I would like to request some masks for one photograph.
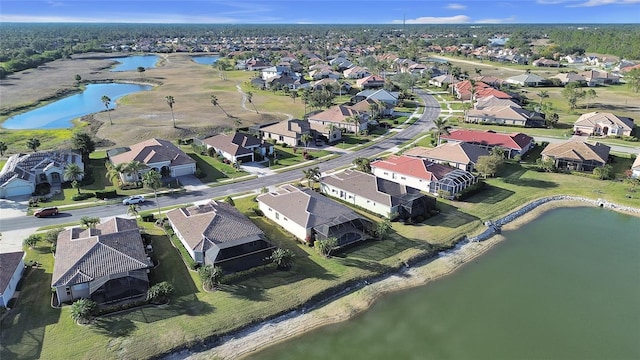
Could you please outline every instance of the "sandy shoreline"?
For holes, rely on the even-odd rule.
[[[241,358],[259,350],[323,326],[347,320],[366,310],[380,297],[386,294],[423,285],[452,273],[461,266],[473,260],[505,239],[500,234],[492,234],[486,240],[479,242],[467,242],[424,262],[385,277],[381,280],[367,285],[308,312],[294,312],[273,320],[254,326],[235,334],[223,338],[220,345],[207,350],[195,353],[187,350],[164,357],[170,360],[184,359],[195,360],[216,358],[223,359],[234,359]],[[588,207],[593,200],[587,199],[554,200],[545,202],[521,214],[503,226],[502,230],[513,230],[535,219],[547,211],[562,207]],[[640,210],[634,213],[624,212],[631,215],[640,216]],[[611,209],[618,210],[614,204]]]

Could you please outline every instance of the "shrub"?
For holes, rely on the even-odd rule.
[[[27,247],[31,248],[35,247],[40,240],[40,236],[35,234],[33,234],[23,240],[23,245]]]
[[[123,183],[120,187],[121,190],[125,190],[136,189],[142,188],[142,182],[126,182],[128,183]]]
[[[235,206],[235,203],[231,196],[228,196],[225,198],[225,202],[232,206]]]
[[[284,148],[287,148],[288,146],[288,144],[284,142],[280,145]]]
[[[206,173],[203,172],[201,168],[197,167],[195,172],[194,175],[198,178],[202,178],[206,177]]]
[[[37,184],[34,192],[32,195],[35,196],[43,196],[49,194],[51,189],[51,185],[50,184],[45,182],[46,183],[43,183]]]
[[[96,191],[95,193],[95,197],[99,199],[112,199],[118,197],[117,191],[115,190],[111,190],[113,191]]]
[[[147,301],[157,302],[166,302],[174,291],[174,287],[168,281],[164,281],[159,283],[152,286],[147,292],[147,298],[146,296]]]
[[[317,240],[314,242],[314,246],[320,254],[326,257],[330,257],[331,252],[335,249],[338,243],[336,238],[332,237],[331,237],[324,240]]]
[[[82,324],[87,323],[92,319],[95,313],[97,308],[97,304],[93,301],[88,299],[79,299],[71,305],[71,315],[72,319],[78,323]]]
[[[260,216],[264,216],[264,213],[259,208],[255,207],[252,209],[255,214],[255,215]]]
[[[72,200],[74,201],[78,201],[85,200],[96,196],[95,195],[94,193],[81,193],[79,194],[75,194],[72,196]]]
[[[455,199],[460,201],[465,199],[481,191],[485,186],[486,185],[484,181],[478,181],[477,183],[470,186],[466,188],[459,193],[455,195]]]
[[[154,222],[155,220],[155,218],[153,214],[149,214],[147,215],[141,216],[141,220],[144,222]]]

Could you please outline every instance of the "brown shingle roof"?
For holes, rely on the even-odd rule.
[[[148,268],[149,265],[140,233],[135,219],[125,219],[116,217],[104,223],[97,225],[95,229],[89,231],[85,230],[80,231],[76,228],[66,230],[60,233],[58,237],[57,248],[52,279],[52,286],[67,286],[90,281],[103,276],[112,275]]]
[[[401,196],[409,192],[419,192],[419,190],[415,189],[380,178],[378,178],[374,175],[355,170],[345,170],[345,171],[321,178],[321,182],[349,192],[384,205],[390,206],[394,206],[398,204],[402,201]]]
[[[251,154],[253,151],[247,147],[253,147],[260,146],[262,142],[254,136],[244,134],[235,132],[233,135],[220,134],[207,138],[202,141],[205,144],[215,148],[233,156]]]
[[[19,252],[4,253],[0,253],[0,294],[4,294],[6,289],[9,284],[14,273],[18,265],[22,259],[24,255],[24,251],[17,251]]]
[[[554,158],[569,159],[581,161],[597,161],[602,163],[606,163],[608,159],[610,148],[609,146],[598,143],[594,145],[580,141],[568,141],[566,142],[549,144],[542,152],[541,155]]]
[[[309,133],[310,129],[310,125],[308,121],[296,119],[292,119],[279,122],[275,124],[266,126],[259,129],[262,131],[285,136],[295,138],[299,135]]]
[[[110,157],[113,164],[128,163],[134,160],[147,164],[169,161],[171,166],[181,165],[195,163],[195,161],[169,141],[154,138],[130,146],[129,150]]]

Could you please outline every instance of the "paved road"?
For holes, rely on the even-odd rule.
[[[345,154],[339,157],[319,164],[315,164],[302,169],[317,166],[324,172],[337,168],[350,165],[356,157],[373,157],[385,151],[408,141],[433,127],[433,122],[440,113],[440,105],[434,97],[421,90],[416,90],[416,94],[422,98],[425,104],[425,110],[421,117],[413,124],[399,132],[395,136],[378,141],[373,145],[360,150]],[[289,171],[253,179],[247,181],[173,195],[163,196],[158,199],[160,207],[190,203],[233,194],[260,189],[266,187],[302,179],[302,173],[300,168]],[[0,230],[3,232],[79,221],[82,216],[98,217],[102,218],[112,216],[126,214],[126,207],[118,204],[99,206],[64,212],[55,217],[37,219],[25,216],[0,219]],[[150,210],[156,207],[154,202],[149,201],[141,206],[141,210]]]

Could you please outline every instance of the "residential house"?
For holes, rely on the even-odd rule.
[[[477,100],[482,99],[486,97],[492,96],[496,98],[503,99],[512,99],[512,96],[502,91],[496,89],[483,82],[475,82],[475,84],[468,80],[465,80],[452,85],[453,89],[453,93],[456,98],[465,101],[471,100],[472,96],[473,95],[473,100]],[[472,94],[472,87],[476,94]]]
[[[147,257],[136,219],[127,219],[116,217],[88,229],[76,227],[62,231],[58,236],[51,286],[55,289],[58,303],[70,302],[80,298],[87,298],[99,303],[109,303],[131,298],[145,296],[149,288],[148,269],[153,266],[151,259]]]
[[[353,63],[347,59],[343,57],[337,57],[329,61],[329,65],[341,72],[352,67],[355,67]]]
[[[631,176],[635,178],[640,178],[640,154],[638,154],[635,159],[631,167],[632,174]]]
[[[343,128],[349,131],[356,133],[360,131],[368,129],[369,116],[365,113],[360,112],[346,105],[336,105],[318,113],[309,116],[307,120],[311,123],[317,123],[323,125],[328,125],[332,124],[339,128]]]
[[[360,79],[367,76],[370,76],[371,74],[367,68],[365,67],[358,66],[354,66],[343,71],[343,74],[344,78],[349,79]]]
[[[550,79],[558,79],[563,86],[568,84],[569,83],[577,82],[578,83],[582,84],[586,84],[587,82],[584,76],[578,74],[573,72],[568,72],[570,73],[560,73],[550,77]]]
[[[270,256],[274,247],[265,236],[264,232],[232,205],[225,202],[212,201],[205,204],[178,208],[167,212],[167,218],[176,235],[194,261],[200,264],[219,266],[226,272],[234,272],[241,271],[264,264],[264,259]]]
[[[469,172],[464,170],[454,168],[443,164],[439,164],[428,160],[404,155],[392,155],[384,160],[378,160],[371,163],[372,173],[377,177],[388,180],[434,194],[439,195],[443,192],[447,193],[452,196],[459,193],[469,186],[477,183],[477,178]]]
[[[296,79],[299,77],[292,71],[290,67],[286,66],[272,66],[261,70],[261,78],[266,81],[274,77],[286,75],[291,78]]]
[[[605,71],[592,70],[589,70],[578,73],[586,79],[587,85],[591,87],[595,86],[615,84],[619,84],[619,76]]]
[[[127,164],[134,160],[142,163],[148,167],[137,174],[125,173],[121,173],[121,179],[126,182],[139,181],[142,177],[143,173],[150,170],[154,170],[159,173],[164,177],[176,177],[186,175],[194,174],[196,169],[196,161],[187,155],[170,141],[154,138],[126,147],[118,148],[107,151],[107,155],[112,165]]]
[[[384,89],[369,89],[358,92],[351,100],[352,103],[356,103],[360,101],[369,99],[377,101],[383,103],[388,104],[392,108],[397,106],[398,102],[399,92],[391,92]]]
[[[441,135],[440,140],[450,142],[461,142],[475,144],[490,150],[494,147],[498,146],[505,151],[507,158],[512,158],[518,155],[522,156],[535,146],[534,138],[522,133],[514,133],[510,134],[502,133],[497,133],[491,130],[487,131],[464,129],[450,130],[450,134],[445,134]]]
[[[403,155],[416,157],[425,159],[436,163],[448,165],[469,172],[473,172],[480,156],[487,156],[491,154],[487,149],[477,145],[468,143],[452,142],[441,144],[434,148],[416,147],[410,149],[404,152]]]
[[[543,57],[533,61],[532,65],[538,67],[560,67],[560,63],[557,61],[551,59],[547,59]]]
[[[347,207],[337,203],[309,188],[301,188],[288,184],[280,187],[275,191],[262,194],[256,198],[259,208],[265,216],[305,243],[311,245],[317,240],[325,240],[332,237],[338,239],[338,247],[369,239],[368,231],[371,229],[372,223]]]
[[[267,125],[259,128],[260,137],[264,140],[275,139],[275,141],[288,144],[291,147],[307,145],[302,142],[302,136],[307,133],[314,139],[322,138],[329,143],[338,142],[341,138],[341,132],[339,128],[330,124],[324,125],[320,123],[311,123],[307,120],[291,119]]]
[[[429,84],[433,86],[440,87],[448,86],[458,82],[458,81],[454,76],[447,74],[443,75],[439,75],[434,77],[429,80]]]
[[[347,170],[324,177],[320,180],[321,193],[339,199],[390,219],[405,219],[423,215],[436,207],[436,199],[423,194],[417,189],[384,179],[379,178],[374,175],[355,170]]]
[[[383,87],[385,83],[385,79],[376,75],[371,75],[366,77],[356,80],[356,84],[355,87],[362,89],[378,88],[382,88]]]
[[[604,166],[608,161],[610,147],[599,143],[591,144],[581,141],[571,140],[565,142],[549,144],[541,153],[543,160],[553,159],[555,167],[559,169],[565,169],[579,171],[591,172],[595,168]]]
[[[256,155],[258,155],[260,160],[269,155],[273,154],[274,150],[274,146],[270,143],[257,138],[251,135],[236,132],[231,134],[219,134],[205,139],[201,141],[208,149],[212,149],[221,156],[233,163],[243,162],[244,163],[256,161]]]
[[[14,295],[18,284],[21,278],[25,268],[24,261],[25,252],[21,251],[16,252],[0,253],[0,307],[8,307],[9,302]]]
[[[545,124],[545,119],[542,114],[532,111],[527,110],[518,106],[494,106],[492,107],[486,107],[482,109],[472,109],[467,111],[464,117],[464,121],[468,123],[511,125],[526,127],[543,127]]]
[[[547,80],[542,77],[535,74],[529,73],[525,73],[520,75],[510,77],[506,79],[506,83],[512,84],[529,87],[536,87],[544,84],[548,82]]]
[[[505,81],[501,79],[494,76],[478,76],[472,79],[477,82],[481,82],[486,84],[497,89],[501,87],[505,82]]]
[[[515,107],[522,107],[516,102],[511,99],[501,99],[491,95],[477,100],[477,101],[474,105],[475,110],[480,110],[491,107],[498,107],[502,106]]]
[[[74,164],[78,165],[80,169],[84,171],[84,165],[81,155],[72,152],[58,151],[39,151],[41,152],[15,154],[10,156],[0,172],[0,198],[6,198],[27,195],[31,195],[35,190],[37,185],[43,183],[48,183],[52,186],[59,186],[64,180],[63,176],[65,168],[70,164]]]
[[[631,134],[635,125],[633,119],[625,117],[621,117],[611,113],[592,112],[581,115],[574,124],[574,132],[585,135],[606,136],[631,136]]]

